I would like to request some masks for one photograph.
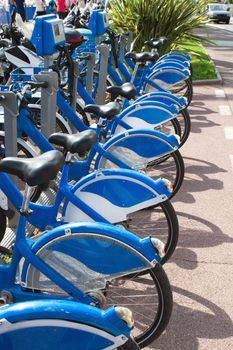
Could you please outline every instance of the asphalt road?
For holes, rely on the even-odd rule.
[[[216,42],[217,46],[206,47],[208,52],[214,60],[223,79],[222,83],[215,85],[208,84],[194,86],[194,99],[189,109],[192,117],[192,131],[189,139],[182,149],[186,167],[185,181],[178,195],[174,198],[173,203],[178,214],[180,225],[180,237],[177,249],[172,259],[164,266],[172,285],[174,297],[174,305],[172,317],[167,329],[158,340],[146,349],[169,350],[233,350],[233,300],[232,296],[233,282],[233,187],[233,46],[233,37],[230,31],[222,30],[221,27],[232,29],[232,25],[220,25],[210,25],[207,33],[202,33]]]
[[[231,19],[230,24],[218,23],[220,24],[216,23],[211,23],[208,25],[215,27],[215,28],[219,28],[223,30],[226,30],[233,31],[233,17],[231,17]]]

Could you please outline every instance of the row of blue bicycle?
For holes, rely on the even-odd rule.
[[[184,164],[180,148],[188,138],[191,124],[187,108],[192,98],[192,87],[190,58],[178,52],[171,52],[159,58],[158,49],[166,42],[166,38],[148,40],[147,44],[152,52],[126,53],[128,32],[120,36],[110,31],[105,10],[92,10],[88,29],[64,28],[63,22],[54,15],[41,16],[36,19],[31,41],[35,48],[35,53],[26,52],[41,62],[39,67],[32,66],[29,58],[27,66],[19,66],[12,72],[10,84],[1,88],[0,102],[6,113],[16,114],[17,146],[18,157],[6,157],[7,129],[0,131],[1,152],[0,173],[0,234],[1,250],[0,281],[0,345],[6,349],[47,349],[55,347],[59,350],[72,349],[140,349],[152,343],[166,328],[172,313],[172,290],[167,276],[162,266],[172,255],[178,242],[179,228],[176,213],[170,200],[181,187],[184,176]],[[13,210],[8,208],[6,197],[20,216],[14,238],[6,248],[8,224]],[[46,103],[52,114],[54,132],[47,137],[41,114],[46,110]],[[6,48],[6,57],[10,59],[23,47]],[[98,39],[98,44],[93,52],[88,47],[93,38]],[[17,112],[13,112],[12,100],[16,101]],[[43,93],[46,89],[48,93],[45,101]],[[10,175],[18,177],[15,183]]]

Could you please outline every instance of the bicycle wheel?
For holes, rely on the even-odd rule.
[[[190,78],[183,80],[182,78],[181,81],[175,84],[170,84],[152,77],[150,79],[153,83],[153,80],[165,90],[179,97],[184,96],[182,97],[186,97],[187,101],[187,105],[190,105],[193,95],[193,90],[192,83]],[[144,88],[142,92],[147,93],[154,91],[155,89],[149,82],[147,83],[146,83]]]
[[[176,213],[170,201],[168,200],[163,202],[156,206],[149,207],[138,211],[127,216],[127,222],[118,223],[118,225],[125,227],[129,231],[135,234],[139,237],[143,238],[149,236],[160,239],[164,243],[165,247],[165,256],[162,258],[160,263],[163,264],[171,257],[174,252],[178,242],[179,234],[179,225]]]
[[[41,110],[40,106],[36,107],[34,104],[34,106],[30,108],[30,116],[32,120],[36,123],[37,127],[41,128],[40,127],[40,118]],[[56,113],[56,128],[55,132],[68,133],[70,133],[70,131],[62,121],[63,120],[59,119],[58,113]]]
[[[76,111],[79,117],[83,122],[85,125],[90,126],[90,123],[86,113],[80,104],[76,101]]]
[[[172,195],[171,193],[170,199],[177,193],[181,186],[183,182],[184,176],[184,164],[183,159],[178,149],[176,151],[167,156],[162,157],[156,160],[152,161],[148,163],[144,170],[144,173],[148,176],[153,179],[156,179],[160,177],[168,179],[172,184],[173,188]]]
[[[181,127],[177,118],[175,118],[168,121],[167,122],[162,124],[155,128],[155,130],[156,130],[163,133],[168,135],[172,133],[173,134],[175,134],[181,137]]]
[[[114,280],[110,282],[104,291],[107,304],[106,306],[109,307],[116,304],[127,307],[132,311],[135,321],[134,329],[133,329],[132,334],[138,345],[142,348],[148,345],[160,336],[160,335],[165,329],[169,321],[172,310],[172,294],[170,284],[166,275],[161,265],[157,264],[155,268],[146,271],[143,275],[137,274],[132,274]]]
[[[86,286],[93,284],[93,288],[89,288],[90,292],[86,291],[89,294],[98,302],[100,308],[105,309],[116,304],[127,307],[132,311],[135,319],[135,326],[132,334],[139,346],[143,347],[149,344],[161,334],[166,327],[170,317],[172,309],[172,294],[170,285],[167,277],[161,265],[157,264],[155,268],[146,270],[143,272],[136,273],[132,272],[120,277],[113,277],[105,279],[104,286],[97,287],[97,279],[99,274],[93,277],[89,274],[90,270],[70,255],[63,254],[55,249],[49,250],[47,246],[46,250],[42,248],[36,254],[45,262],[51,266],[62,275],[70,280],[82,290],[82,279],[84,275]],[[26,280],[25,287],[32,291],[61,296],[68,295],[30,264],[25,272]]]
[[[189,136],[191,129],[191,121],[189,113],[187,109],[182,109],[184,110],[181,110],[177,117],[177,119],[179,123],[181,130],[181,134],[180,147],[186,142]]]
[[[134,168],[132,164],[132,169],[137,170],[145,174],[153,179],[158,179],[159,177],[168,179],[171,183],[173,187],[173,191],[170,198],[172,198],[178,191],[182,184],[184,177],[184,164],[183,159],[178,149],[170,154],[145,163],[140,166],[140,169]],[[105,169],[115,167],[117,166],[109,160],[102,156],[99,161],[98,165],[98,169]],[[121,154],[128,157],[123,160],[127,163],[130,158],[131,153],[126,154],[126,152],[124,149]],[[114,145],[107,148],[107,150],[110,154],[115,152]],[[117,152],[120,154],[120,151]]]
[[[6,228],[6,216],[3,210],[2,209],[1,207],[0,210],[0,242],[2,241],[5,234]]]
[[[26,158],[30,158],[34,157],[34,154],[22,144],[21,145],[18,141],[17,144],[18,151],[17,156],[17,157]],[[0,135],[0,160],[5,157],[5,137],[4,135]],[[31,201],[37,201],[41,193],[41,191],[39,187],[37,185],[32,191],[31,197]],[[17,186],[20,191],[24,191],[25,185],[25,183],[18,178],[17,179]]]

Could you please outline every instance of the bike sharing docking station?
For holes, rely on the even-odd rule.
[[[26,84],[28,80],[33,80],[38,87],[42,87],[41,92],[41,99],[43,102],[41,108],[41,130],[44,135],[48,136],[55,131],[56,119],[56,93],[58,89],[58,78],[57,73],[49,70],[49,65],[54,58],[54,54],[58,53],[55,46],[65,44],[65,37],[63,25],[63,21],[58,19],[55,15],[48,15],[36,18],[35,26],[32,35],[32,42],[36,49],[37,54],[43,56],[45,59],[45,64],[42,68],[35,67],[36,72],[40,71],[39,74],[30,75],[26,74],[19,76]],[[19,111],[17,98],[15,93],[9,90],[9,86],[0,87],[0,106],[2,106],[4,111],[5,148],[5,156],[17,156],[17,118]],[[14,238],[14,232],[18,222],[17,215],[14,215],[13,219],[9,220],[9,227],[4,244],[6,246],[10,245]],[[14,77],[16,80],[17,74],[15,71]],[[17,183],[17,178],[13,180]],[[32,70],[30,67],[30,73]]]
[[[109,23],[108,18],[106,11],[97,9],[93,10],[88,24],[88,28],[78,28],[78,31],[84,36],[85,42],[79,46],[76,50],[77,55],[87,54],[88,53],[90,57],[88,60],[87,67],[86,85],[86,89],[91,95],[93,84],[93,75],[94,71],[96,50],[98,50],[100,57],[100,61],[98,83],[97,91],[95,100],[97,104],[104,104],[105,102],[106,81],[107,75],[107,68],[109,53],[109,49],[107,45],[101,43],[103,36],[106,32],[109,27]]]
[[[46,138],[55,131],[56,125],[56,103],[58,87],[58,74],[49,69],[58,53],[57,47],[65,45],[66,40],[64,31],[63,20],[58,19],[56,15],[47,15],[43,16],[40,16],[36,18],[31,40],[36,50],[36,53],[44,58],[44,65],[41,69],[41,73],[32,75],[32,79],[36,81],[41,88],[41,131]]]
[[[2,151],[4,150],[5,154],[3,154],[7,157],[13,156],[16,157],[18,152],[17,145],[17,127],[18,105],[17,98],[14,92],[10,91],[10,86],[0,86],[0,105],[2,109],[2,121],[4,124],[4,132],[2,132],[4,136],[4,147]],[[10,240],[13,240],[15,236],[13,231],[16,229],[18,221],[18,215],[14,215],[15,210],[3,192],[0,189],[0,206],[5,212],[8,217],[8,223],[10,235],[8,237],[10,236]],[[15,176],[11,175],[12,180],[17,184],[18,180]]]

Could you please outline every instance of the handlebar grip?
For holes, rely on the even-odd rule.
[[[83,54],[85,55],[80,55],[76,56],[77,59],[82,61],[83,60],[90,60],[91,56],[90,54]]]
[[[46,88],[50,85],[49,84],[48,82],[39,82],[33,81],[29,81],[25,83],[31,86],[31,87],[38,88]]]

